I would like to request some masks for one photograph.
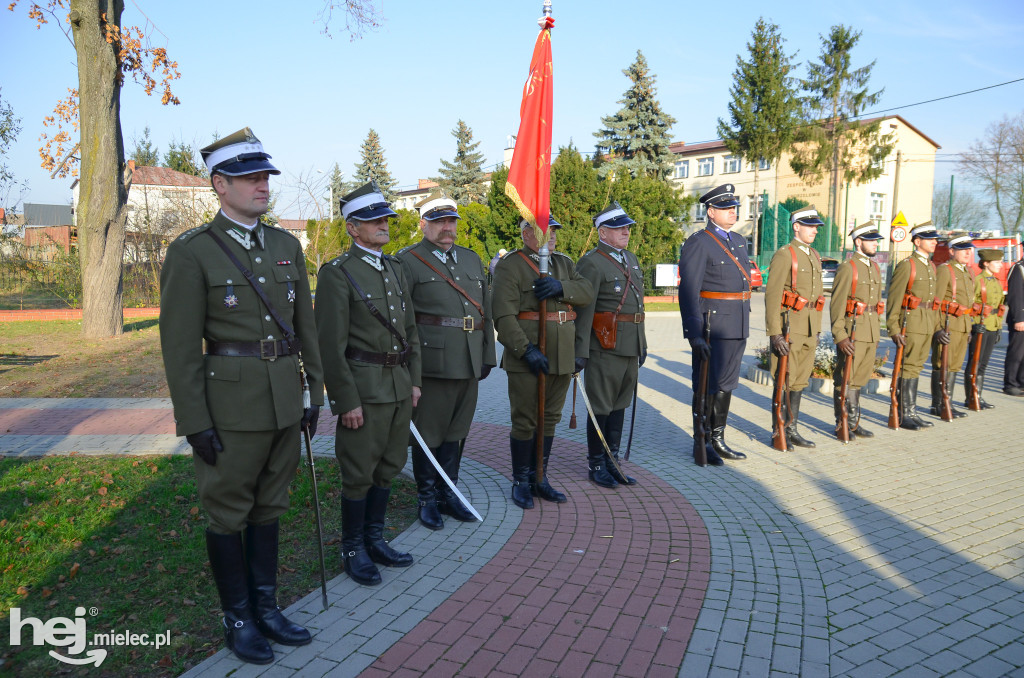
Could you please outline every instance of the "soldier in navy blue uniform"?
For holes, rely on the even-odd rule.
[[[710,397],[709,423],[711,434],[705,444],[708,464],[723,465],[723,459],[738,460],[747,457],[743,453],[729,448],[723,439],[733,390],[738,386],[741,362],[749,332],[750,296],[750,265],[744,236],[730,232],[737,220],[739,202],[732,184],[724,184],[709,191],[698,199],[706,207],[707,227],[687,238],[682,247],[679,263],[679,301],[684,333],[691,346],[694,401],[693,417],[695,430],[704,424],[697,407],[699,395],[698,377],[703,361],[709,361],[708,386]],[[704,340],[704,317],[710,311],[710,344]],[[694,450],[695,461],[699,458]]]

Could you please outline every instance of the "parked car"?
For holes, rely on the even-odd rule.
[[[750,272],[751,276],[750,285],[752,291],[759,291],[764,284],[762,271],[755,263],[751,262],[751,268]]]
[[[824,290],[830,292],[833,288],[836,272],[839,265],[839,261],[826,258],[822,260],[822,279]]]

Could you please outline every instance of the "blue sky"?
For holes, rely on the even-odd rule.
[[[316,20],[321,0],[292,3],[128,0],[124,23],[157,26],[156,43],[165,44],[183,75],[174,87],[182,105],[167,108],[131,83],[122,94],[122,124],[127,152],[147,125],[161,152],[172,138],[203,146],[213,138],[250,125],[284,173],[274,186],[287,196],[301,177],[319,177],[336,163],[349,175],[359,158],[359,147],[371,126],[380,134],[390,169],[404,188],[436,173],[440,158],[451,158],[456,146],[450,132],[460,117],[471,127],[489,166],[500,162],[507,135],[517,133],[519,100],[541,12],[541,0],[492,2],[377,0],[385,19],[383,28],[351,42],[336,22],[333,39],[322,34]],[[698,142],[716,138],[716,119],[725,115],[737,54],[744,55],[754,22],[762,15],[779,25],[799,63],[818,59],[821,33],[840,22],[864,33],[853,55],[855,67],[876,60],[871,86],[885,89],[878,111],[1024,77],[1024,4],[1018,0],[965,2],[861,2],[717,3],[555,0],[553,45],[555,73],[554,143],[591,151],[601,116],[613,113],[629,83],[622,72],[642,49],[655,76],[662,106],[678,120],[671,133],[675,141]],[[0,89],[22,121],[22,133],[6,161],[29,186],[27,202],[70,202],[69,180],[53,180],[38,167],[37,142],[43,117],[77,80],[73,48],[54,25],[36,29],[25,16],[26,0],[12,13],[0,7]],[[951,154],[965,149],[992,121],[1024,111],[1023,82],[971,95],[896,111],[942,146],[935,176],[944,183],[955,169]],[[279,201],[284,216],[300,216],[287,197]]]

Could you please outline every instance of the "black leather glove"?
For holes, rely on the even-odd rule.
[[[224,450],[214,427],[198,433],[187,435],[186,439],[193,449],[193,454],[209,465],[213,466],[216,465],[216,454]]]
[[[549,372],[549,365],[548,360],[540,350],[534,345],[531,342],[522,357],[527,363],[531,371],[534,375],[538,375],[542,372],[546,374]]]
[[[999,344],[1001,340],[1001,331],[997,331],[996,333],[995,344]]]
[[[691,353],[699,353],[702,359],[705,360],[709,359],[710,355],[710,348],[706,341],[701,337],[690,339]]]
[[[985,331],[983,323],[976,323],[971,325],[971,330],[972,334],[977,335],[981,335]]]
[[[484,364],[482,367],[481,372],[479,379],[481,381],[487,378],[492,370],[492,366]]]
[[[937,341],[940,345],[949,345],[951,338],[950,333],[946,330],[937,330],[933,335],[933,339]]]
[[[855,345],[853,341],[848,338],[844,338],[837,343],[837,348],[844,354],[848,356],[853,356],[855,353]]]
[[[778,356],[787,356],[789,353],[789,344],[781,333],[770,337],[770,342],[773,352]]]
[[[588,362],[588,358],[580,357],[576,357],[574,362],[575,368],[575,372],[578,373],[582,372],[587,366]]]
[[[547,277],[539,278],[534,281],[534,293],[537,299],[541,300],[549,298],[562,296],[563,290],[561,282],[556,278],[547,275]]]
[[[644,364],[647,358],[647,354],[648,353],[644,352],[640,354],[638,366],[642,367]]]
[[[901,347],[905,346],[906,341],[904,335],[897,333],[890,336],[897,347]]]
[[[318,418],[320,409],[320,405],[311,405],[311,407],[304,409],[304,412],[301,423],[301,428],[309,428],[309,436],[311,440],[314,437],[317,429]]]

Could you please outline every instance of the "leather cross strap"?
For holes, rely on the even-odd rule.
[[[483,318],[485,314],[482,305],[469,296],[469,294],[444,273],[436,268],[422,256],[415,252],[409,252],[436,273],[460,294],[473,305]]]
[[[624,304],[627,295],[630,288],[632,288],[642,302],[643,297],[643,293],[634,282],[631,275],[631,272],[626,264],[621,264],[608,254],[598,248],[598,252],[604,256],[622,272],[627,283],[627,287],[623,291],[622,297],[615,311],[616,315]],[[625,260],[625,254],[623,253],[623,257]]]
[[[205,231],[223,251],[244,276],[263,303],[272,317],[282,330],[288,343],[296,342],[296,336],[294,331],[283,319],[271,303],[262,287],[255,278],[252,272],[244,266],[240,260],[233,254],[221,238],[216,235],[210,228]]]
[[[733,261],[749,285],[751,280],[749,271],[744,269],[738,259],[712,231],[708,229],[704,229],[708,234],[725,252]]]
[[[360,298],[365,304],[373,317],[379,322],[386,327],[391,334],[398,339],[403,349],[401,354],[407,354],[410,349],[410,346],[405,338],[380,312],[363,291],[353,277],[342,264],[340,268]],[[356,352],[359,349],[351,349]],[[373,362],[368,360],[362,362]]]
[[[518,254],[523,257],[523,258],[529,265],[539,277],[540,273],[538,265],[533,262],[527,254],[521,250],[517,250]]]
[[[791,253],[792,265],[791,288],[793,292],[796,292],[796,288],[798,269],[798,263],[796,249],[791,243],[789,246]],[[820,264],[820,255],[817,250],[811,249],[815,254]]]

